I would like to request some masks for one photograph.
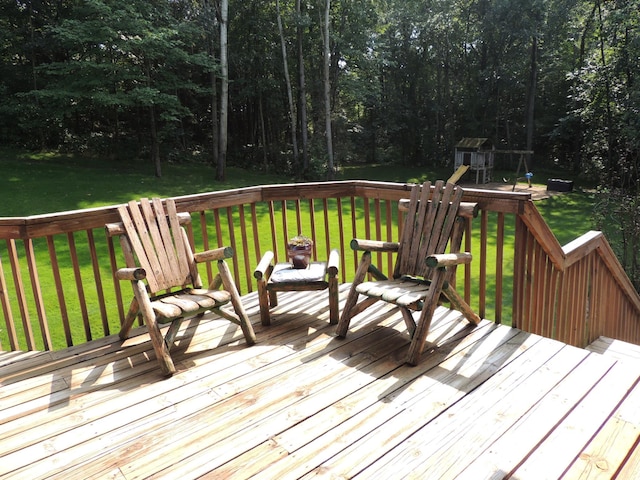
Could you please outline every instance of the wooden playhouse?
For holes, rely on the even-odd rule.
[[[487,138],[462,138],[455,146],[455,151],[454,172],[462,165],[468,165],[471,172],[475,172],[475,183],[491,183],[494,164],[495,149],[491,141]]]

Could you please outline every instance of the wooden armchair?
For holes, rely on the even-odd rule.
[[[429,181],[413,187],[408,202],[401,202],[402,209],[406,205],[406,215],[399,242],[387,242],[353,239],[351,243],[352,249],[364,251],[351,287],[337,327],[337,336],[344,337],[347,333],[351,319],[374,303],[381,300],[397,305],[400,309],[412,340],[406,361],[414,365],[418,363],[426,340],[432,317],[442,294],[447,297],[453,307],[461,311],[468,320],[476,324],[480,321],[479,317],[455,290],[453,286],[455,267],[459,264],[469,263],[472,258],[470,253],[459,253],[466,219],[477,215],[477,204],[461,202],[463,190],[451,183],[439,181],[432,186]],[[392,279],[388,279],[379,269],[372,265],[371,252],[398,252]],[[412,311],[421,311],[417,323],[413,317]],[[376,280],[364,281],[368,272]],[[445,252],[449,244],[449,254]]]
[[[183,225],[192,221],[188,213],[178,214],[173,199],[166,200],[166,212],[161,199],[150,200],[143,198],[139,203],[132,201],[118,208],[122,222],[106,225],[107,236],[119,236],[127,267],[116,270],[115,275],[119,280],[131,281],[134,297],[119,334],[122,340],[126,339],[137,316],[141,315],[148,329],[155,354],[163,373],[168,376],[177,371],[169,352],[183,319],[199,315],[210,310],[241,327],[247,344],[255,344],[255,334],[240,299],[239,294],[225,259],[233,256],[233,251],[229,246],[194,254]],[[208,289],[203,288],[201,279],[198,273],[197,264],[205,261],[217,261],[219,272]],[[164,337],[158,325],[171,323]],[[221,308],[231,302],[234,312]]]

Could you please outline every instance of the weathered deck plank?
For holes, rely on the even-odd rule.
[[[628,452],[633,450],[640,438],[640,388],[635,388],[617,409],[612,417],[610,417],[564,475],[562,479],[572,479],[583,478],[593,473],[592,478],[610,478],[624,466]],[[629,472],[619,478],[638,478],[629,476]]]
[[[594,386],[589,393],[549,435],[541,445],[515,470],[515,476],[520,479],[560,478],[566,470],[581,453],[591,439],[608,419],[619,403],[627,394],[637,381],[640,372],[630,372],[628,368],[620,363],[616,363]],[[589,376],[585,376],[585,382],[589,382]],[[561,450],[562,456],[558,454]]]
[[[640,362],[640,345],[636,345],[605,337],[600,337],[585,348],[588,350],[618,359],[632,359]]]
[[[260,479],[329,478],[501,478],[512,473],[518,478],[595,478],[603,467],[637,473],[640,463],[637,446],[640,394],[637,369],[625,368],[621,361],[485,321],[473,329],[455,312],[439,309],[427,341],[434,345],[415,368],[402,363],[409,345],[401,315],[385,305],[371,307],[364,316],[355,317],[346,340],[337,339],[328,321],[326,292],[282,292],[270,327],[260,326],[257,298],[253,293],[245,297],[247,311],[254,322],[259,343],[247,348],[238,328],[222,320],[185,321],[173,356],[179,372],[167,380],[161,376],[143,328],[123,345],[115,336],[57,352],[0,354],[0,478],[114,478],[256,478]],[[342,285],[341,300],[348,285]]]
[[[502,431],[458,476],[459,480],[497,479],[514,470],[522,460],[528,457],[545,438],[582,399],[593,387],[593,382],[597,381],[609,371],[614,361],[604,361],[596,356],[589,355],[574,368],[559,382],[533,407],[512,424],[502,426]],[[508,410],[514,398],[508,397],[509,402],[502,406]],[[482,431],[476,428],[479,436],[482,441]],[[594,379],[589,382],[584,379]],[[500,424],[505,423],[495,419]]]

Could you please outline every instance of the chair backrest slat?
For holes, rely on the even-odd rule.
[[[409,270],[409,260],[412,258],[410,253],[413,239],[413,231],[415,227],[415,220],[419,217],[418,210],[421,204],[426,209],[426,204],[420,201],[420,188],[413,187],[410,193],[409,205],[405,217],[404,227],[400,237],[400,243],[395,266],[394,277],[398,277],[400,273]]]
[[[119,212],[132,249],[140,265],[147,273],[146,277],[149,287],[150,293],[154,294],[173,287],[182,287],[193,283],[192,271],[187,253],[183,233],[183,229],[180,225],[173,200],[166,200],[167,212],[163,207],[161,199],[154,199],[151,203],[148,199],[142,198],[139,204],[132,200],[128,205],[119,207]],[[136,265],[127,265],[131,267]]]
[[[171,260],[172,254],[172,245],[164,239],[169,229],[166,223],[164,211],[161,202],[155,200],[152,206],[148,199],[144,198],[140,200],[140,207],[143,213],[148,230],[152,239],[155,254],[163,275],[167,282],[178,286],[178,275]]]
[[[433,187],[429,181],[413,187],[411,192],[394,272],[394,277],[398,278],[403,275],[409,275],[425,277],[431,274],[425,262],[426,257],[432,254],[445,253],[450,239],[463,193],[461,188],[438,180]],[[460,245],[451,245],[450,250],[459,251]]]
[[[169,221],[175,248],[176,264],[180,272],[179,285],[185,285],[189,283],[195,286],[200,286],[200,282],[198,278],[198,273],[192,250],[187,238],[186,231],[180,225],[176,208],[175,203],[171,198],[166,203]]]

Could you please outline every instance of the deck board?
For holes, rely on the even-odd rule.
[[[281,292],[270,328],[260,325],[256,294],[243,297],[256,331],[258,344],[247,348],[238,327],[212,316],[183,323],[173,355],[178,372],[167,380],[161,376],[144,328],[138,328],[124,344],[115,336],[54,352],[0,352],[0,478],[128,479],[147,478],[255,478],[259,479],[336,478],[505,478],[599,478],[613,471],[637,472],[639,468],[640,394],[639,371],[616,357],[584,350],[486,321],[473,329],[458,313],[439,307],[427,340],[429,345],[418,367],[403,364],[409,344],[401,314],[387,305],[376,305],[354,318],[347,339],[337,339],[328,321],[326,292]],[[342,302],[348,285],[341,285]],[[615,342],[615,351],[627,348]]]

